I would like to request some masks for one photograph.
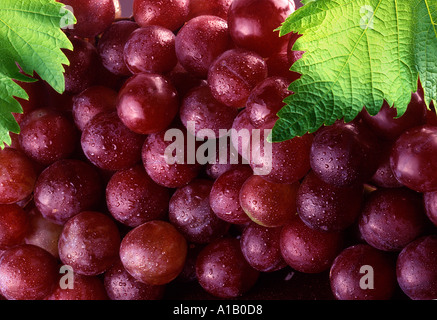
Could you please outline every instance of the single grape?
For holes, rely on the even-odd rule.
[[[162,299],[165,291],[165,285],[149,285],[138,281],[127,272],[120,260],[118,260],[112,267],[105,272],[104,277],[104,286],[108,295],[111,300],[158,300]]]
[[[6,148],[0,151],[0,204],[12,204],[25,199],[32,194],[37,177],[37,173],[33,162],[20,151],[13,148]]]
[[[63,227],[62,225],[56,224],[47,219],[46,220],[35,206],[28,212],[29,218],[29,226],[25,236],[24,243],[34,245],[44,249],[53,255],[54,257],[59,258],[58,243],[59,237],[62,231]]]
[[[117,109],[118,115],[122,122],[132,131],[139,134],[145,134],[156,133],[165,129],[170,125],[178,112],[179,106],[177,91],[169,81],[161,75],[149,73],[142,73],[134,76],[127,80],[123,87],[120,91],[118,96]]]
[[[271,272],[279,270],[287,266],[282,256],[280,249],[280,237],[281,227],[271,228],[266,228],[255,223],[251,223],[244,229],[240,239],[241,250],[245,258],[253,268],[262,272]]]
[[[397,286],[396,279],[395,259],[386,253],[378,250],[366,244],[359,244],[344,249],[335,259],[330,270],[330,282],[333,294],[337,300],[391,300]]]
[[[174,31],[181,27],[187,19],[189,12],[189,0],[175,0],[164,3],[160,0],[134,0],[133,5],[133,17],[138,24],[143,27],[149,25],[156,25],[164,27]]]
[[[226,20],[227,20],[229,8],[233,0],[211,0],[207,1],[201,0],[190,0],[190,4],[189,10],[190,8],[188,19],[191,19],[198,16],[207,15],[214,15]]]
[[[65,92],[73,94],[77,94],[89,87],[95,84],[97,80],[97,76],[100,64],[98,51],[93,44],[77,37],[69,37],[70,40],[73,46],[73,51],[63,49],[63,51],[70,63],[69,66],[66,66],[64,75],[65,79]]]
[[[162,74],[170,71],[175,67],[177,60],[175,49],[175,36],[173,32],[166,28],[155,25],[150,25],[139,28],[132,32],[126,42],[124,49],[124,60],[128,69],[134,74],[146,72]]]
[[[227,134],[232,125],[234,120],[238,113],[238,109],[224,105],[215,99],[211,93],[210,89],[207,85],[203,85],[196,88],[194,88],[186,94],[182,101],[180,111],[180,117],[181,121],[190,133],[201,138],[205,137],[201,133],[207,130],[214,134],[207,138],[219,138]]]
[[[329,269],[332,263],[343,247],[344,235],[340,232],[325,232],[313,229],[309,227],[299,218],[293,220],[282,228],[280,236],[280,249],[283,257],[287,264],[297,271],[305,273],[319,273]]]
[[[213,95],[217,100],[226,105],[238,108],[244,107],[252,89],[260,82],[267,77],[267,66],[265,61],[259,55],[254,52],[241,49],[231,49],[221,54],[211,65],[208,74],[207,80]]]
[[[231,129],[231,141],[233,149],[237,150],[238,153],[247,163],[250,159],[250,155],[252,142],[251,138],[255,128],[250,121],[249,114],[246,108],[241,110],[234,120]]]
[[[253,173],[250,167],[246,166],[242,166],[241,168],[234,168],[224,173],[217,178],[213,184],[209,198],[210,205],[214,213],[221,219],[230,223],[237,224],[245,224],[251,221],[248,215],[244,211],[240,204],[239,197],[240,191],[245,181],[252,176]]]
[[[43,249],[33,245],[24,244],[12,247],[3,252],[0,258],[0,294],[9,300],[41,300],[52,293],[57,283],[58,275],[58,268],[56,259],[49,253]]]
[[[91,119],[95,117],[99,113],[115,111],[116,108],[117,92],[109,88],[101,86],[94,86],[84,90],[84,91],[73,97],[73,101],[72,112],[75,124],[81,132]]]
[[[437,235],[429,235],[418,239],[407,245],[400,253],[398,257],[396,266],[397,280],[403,292],[413,300],[426,300],[437,299],[437,270],[435,266],[437,265],[437,255],[435,254],[437,250]]]
[[[211,65],[216,58],[231,47],[231,40],[229,35],[227,21],[214,15],[202,15],[189,20],[178,32],[176,38],[175,46],[177,58],[180,64],[189,72],[201,78],[206,78]]]
[[[173,225],[167,222],[158,220],[147,222],[133,229],[123,238],[120,248],[120,258],[124,267],[130,275],[139,281],[151,285],[163,285],[168,283],[175,279],[183,269],[187,253],[187,243],[184,237],[176,229]]]
[[[175,191],[170,200],[169,207],[169,220],[186,239],[192,243],[208,243],[215,239],[224,235],[229,228],[229,224],[215,215],[209,203],[209,197],[212,188],[213,182],[209,180],[201,179],[195,179],[185,186]]]
[[[437,193],[435,190],[434,192],[430,192],[424,193],[423,198],[424,196],[424,203],[425,209],[427,216],[432,223],[437,226]]]
[[[97,48],[103,65],[107,70],[116,75],[123,76],[128,76],[132,74],[127,67],[124,58],[124,49],[129,36],[139,27],[134,21],[122,20],[114,23],[104,31],[98,42]]]
[[[87,276],[74,273],[72,284],[67,282],[67,285],[72,285],[72,288],[66,287],[61,287],[59,284],[53,293],[44,300],[77,300],[83,301],[104,300],[108,300],[108,296],[102,281],[99,277],[95,276]],[[60,284],[62,281],[60,279]]]
[[[26,116],[21,124],[21,131],[19,138],[21,148],[26,155],[34,161],[44,165],[49,165],[58,160],[69,158],[74,152],[76,148],[79,135],[77,129],[72,121],[62,113],[52,109],[43,108],[34,110]]]
[[[65,224],[59,239],[59,256],[62,263],[72,267],[75,273],[91,276],[97,275],[106,271],[117,260],[120,243],[120,233],[114,221],[103,213],[91,211],[84,211],[73,217]]]
[[[92,38],[103,32],[108,27],[109,27],[115,18],[116,11],[115,10],[114,0],[62,0],[62,3],[72,7],[73,13],[77,20],[77,23],[73,27],[68,29],[68,32],[73,35],[84,38]]]
[[[425,124],[426,120],[426,112],[427,108],[423,99],[417,91],[411,95],[411,101],[402,117],[397,118],[397,109],[389,106],[387,102],[384,102],[379,112],[375,116],[371,116],[364,108],[361,115],[365,122],[380,136],[385,139],[394,140],[402,134],[406,130],[413,127]]]
[[[124,224],[130,227],[135,227],[147,221],[158,219],[162,219],[166,216],[168,209],[168,205],[170,197],[170,193],[168,189],[157,184],[149,177],[145,171],[143,166],[140,164],[130,168],[116,172],[110,179],[106,188],[106,202],[109,211],[114,218]]]
[[[280,26],[295,10],[295,6],[294,1],[288,0],[234,0],[231,5],[228,14],[228,20],[230,33],[233,40],[237,46],[256,52],[264,57],[269,56],[280,49],[287,40],[279,36],[278,31],[273,31]]]
[[[286,224],[297,216],[296,206],[296,198],[299,185],[299,181],[292,184],[278,184],[270,182],[257,175],[253,175],[245,181],[240,190],[239,197],[241,207],[252,220],[258,224],[267,227],[278,227]]]
[[[402,183],[398,181],[393,172],[390,165],[390,158],[392,145],[382,146],[382,147],[379,165],[376,171],[370,180],[370,183],[382,188],[398,188],[403,187]]]
[[[176,127],[174,130],[183,138],[183,142],[177,138],[173,139],[169,138],[170,141],[165,141],[166,133],[162,132],[154,134],[150,134],[146,139],[142,151],[142,156],[143,164],[148,174],[156,183],[169,188],[176,188],[184,186],[194,179],[199,174],[201,167],[195,160],[189,163],[187,158],[189,154],[195,154],[195,150],[190,149],[187,142],[188,136],[186,131]],[[182,154],[183,159],[178,164],[177,159],[178,154]],[[175,157],[174,162],[169,160],[169,154]],[[172,154],[176,151],[176,155]]]
[[[338,187],[328,184],[319,179],[312,171],[304,179],[301,184],[298,191],[296,200],[297,204],[297,211],[303,222],[311,228],[327,232],[340,231],[344,230],[352,225],[357,219],[361,212],[361,208],[363,201],[363,186],[358,186],[346,188]]]
[[[25,211],[16,204],[0,204],[0,250],[2,250],[24,243],[24,239],[27,232],[29,228],[29,218]]]
[[[238,297],[250,290],[255,284],[259,276],[259,271],[253,269],[245,259],[241,251],[240,244],[238,240],[234,238],[229,238],[225,237],[214,241],[207,245],[199,254],[196,263],[196,273],[198,281],[203,289],[214,296],[227,299]]]
[[[344,187],[361,184],[369,180],[374,174],[378,166],[379,160],[379,155],[377,146],[377,141],[373,134],[364,126],[356,122],[345,123],[341,121],[337,121],[333,126],[324,127],[316,133],[310,152],[310,161],[311,167],[316,175],[322,180],[329,184],[341,187]]]
[[[141,160],[141,150],[143,143],[144,137],[129,130],[121,121],[116,112],[110,113],[102,113],[95,116],[87,125],[82,132],[81,141],[81,145],[84,153],[91,163],[101,169],[114,171],[129,168]]]
[[[65,224],[69,219],[82,211],[95,209],[99,204],[103,194],[100,175],[93,166],[83,161],[72,159],[65,159],[56,162],[45,169],[39,176],[35,187],[34,198],[35,204],[43,217],[57,224]]]
[[[250,164],[255,174],[261,175],[264,179],[274,183],[284,183],[291,184],[303,178],[310,169],[310,151],[312,146],[313,138],[313,134],[308,134],[278,143],[271,143],[267,141],[268,136],[273,128],[275,121],[271,121],[256,130],[252,130],[251,142],[248,153],[250,154]]]
[[[165,75],[167,78],[173,85],[176,89],[180,98],[182,98],[192,89],[201,85],[207,84],[206,83],[205,79],[201,79],[190,73],[182,67],[180,63],[177,63],[175,67],[170,72]]]
[[[390,159],[390,166],[396,178],[405,186],[418,192],[429,192],[437,190],[437,164],[432,160],[437,151],[437,127],[425,125],[412,128],[404,132],[396,141],[392,149]]]
[[[360,232],[365,241],[374,247],[381,250],[388,251],[399,251],[412,241],[425,233],[426,223],[426,216],[424,210],[422,196],[413,191],[406,188],[392,188],[390,189],[379,189],[371,193],[366,201],[361,215],[359,219],[359,224]]]
[[[250,121],[255,128],[259,128],[271,121],[278,119],[277,112],[285,105],[283,100],[292,93],[288,90],[289,82],[285,78],[279,77],[268,77],[257,85],[251,92],[246,103],[246,109],[249,114]]]

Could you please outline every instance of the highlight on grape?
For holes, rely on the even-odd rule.
[[[166,163],[170,165],[177,164],[201,164],[201,165],[217,163],[216,155],[218,154],[218,164],[238,164],[240,160],[244,164],[254,164],[254,175],[268,175],[272,169],[272,143],[268,142],[267,137],[271,134],[271,129],[252,129],[242,128],[220,129],[219,134],[220,138],[217,143],[215,130],[206,128],[196,131],[196,121],[187,121],[187,132],[196,132],[196,136],[190,134],[185,131],[178,128],[172,128],[167,130],[164,136],[164,140],[172,143],[167,146],[164,153]],[[233,144],[228,142],[233,139],[238,142],[238,147],[242,147],[244,155],[241,160],[238,152]],[[199,146],[199,142],[203,142]]]

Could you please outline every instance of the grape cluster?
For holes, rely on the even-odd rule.
[[[287,269],[304,274],[325,274],[335,299],[392,299],[398,290],[409,299],[437,299],[437,164],[432,160],[437,154],[437,116],[426,108],[421,91],[414,93],[406,114],[396,119],[396,111],[385,104],[377,116],[370,116],[365,109],[350,124],[339,121],[316,132],[279,143],[268,143],[266,132],[273,128],[284,98],[292,93],[287,86],[299,77],[288,69],[303,53],[291,50],[298,35],[278,36],[276,29],[295,9],[294,1],[287,0],[134,0],[132,19],[119,19],[119,4],[113,0],[63,0],[72,7],[79,23],[66,31],[75,49],[65,52],[71,64],[65,70],[66,93],[59,95],[41,81],[23,85],[31,99],[21,102],[25,113],[15,115],[21,127],[21,135],[12,135],[12,146],[0,151],[0,298],[12,299],[87,300],[163,300],[176,283],[194,283],[213,298],[237,298],[249,294],[262,276]],[[215,145],[224,142],[227,152],[209,154],[207,163],[189,159],[203,149],[202,140]],[[172,162],[167,151],[174,141],[166,136],[170,129],[181,131],[184,143],[172,151],[182,154],[183,161]],[[254,135],[256,128],[263,132],[257,141]],[[205,141],[204,129],[212,133]],[[245,131],[247,136],[232,133]],[[270,147],[271,157],[265,156]]]

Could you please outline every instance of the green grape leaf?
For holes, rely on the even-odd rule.
[[[270,139],[275,142],[283,141],[310,132],[314,132],[324,125],[332,125],[336,120],[343,119],[347,122],[353,120],[365,106],[371,115],[377,114],[381,108],[384,100],[391,106],[397,109],[398,116],[403,115],[411,99],[411,93],[416,91],[419,76],[425,93],[425,99],[428,107],[432,101],[437,102],[437,2],[433,0],[318,0],[316,1],[305,1],[305,5],[289,16],[279,29],[281,36],[291,32],[296,32],[302,35],[293,46],[293,50],[304,51],[303,57],[291,66],[291,70],[302,74],[301,78],[291,83],[290,90],[295,93],[283,100],[286,104],[278,114],[279,118],[274,127]]]
[[[73,50],[72,45],[61,28],[65,23],[66,12],[70,18],[72,13],[65,9],[63,4],[50,0],[0,0],[0,133],[0,148],[4,148],[4,144],[11,144],[10,132],[19,133],[20,129],[12,113],[22,113],[22,109],[19,103],[14,97],[25,99],[29,98],[26,93],[14,80],[29,82],[36,81],[30,76],[36,72],[40,78],[53,87],[57,92],[61,93],[65,90],[64,71],[64,65],[69,65],[69,61],[61,49]],[[74,18],[71,22],[76,23]]]

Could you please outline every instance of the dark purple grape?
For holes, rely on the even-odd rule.
[[[57,283],[58,275],[58,267],[56,259],[49,253],[43,249],[37,246],[24,244],[12,247],[3,252],[0,256],[0,294],[9,300],[41,300],[52,293]]]
[[[70,40],[73,46],[73,51],[63,50],[71,65],[65,67],[65,92],[73,94],[77,94],[96,83],[97,79],[98,69],[101,64],[99,60],[99,55],[94,45],[80,38],[75,37],[71,37]]]
[[[161,300],[165,291],[165,285],[149,285],[138,281],[127,272],[120,260],[104,273],[104,286],[108,295],[111,300]]]
[[[175,49],[175,36],[173,32],[166,28],[155,25],[150,25],[139,28],[132,32],[125,44],[124,51],[124,60],[128,69],[134,74],[146,72],[162,74],[170,71],[175,67],[177,60]]]
[[[143,164],[148,174],[156,183],[169,188],[176,188],[184,186],[194,179],[199,174],[201,167],[196,161],[190,162],[187,160],[188,153],[195,154],[195,150],[189,150],[187,142],[188,135],[185,130],[181,130],[178,128],[172,128],[180,134],[183,141],[178,140],[178,137],[169,141],[165,140],[166,133],[162,132],[149,135],[146,139],[142,151],[142,156]],[[172,150],[182,155],[182,161],[178,162],[177,155],[173,154]],[[175,157],[174,162],[170,161],[167,152]],[[171,148],[173,144],[176,148]]]
[[[252,220],[258,224],[267,227],[278,227],[286,224],[297,216],[296,206],[296,198],[299,185],[299,181],[292,184],[278,184],[270,182],[257,175],[253,175],[245,181],[240,190],[239,198],[241,207]]]
[[[233,40],[237,46],[254,51],[265,57],[269,56],[280,49],[283,44],[287,40],[279,36],[279,32],[274,30],[278,28],[285,20],[290,15],[295,11],[295,6],[294,1],[288,0],[234,0],[231,5],[228,14],[229,29]]]
[[[282,256],[280,249],[280,237],[281,227],[273,228],[266,228],[255,223],[251,223],[244,229],[240,239],[241,250],[245,258],[252,267],[262,272],[274,272],[287,266]]]
[[[73,97],[73,101],[72,112],[75,124],[82,131],[91,119],[93,119],[98,114],[105,112],[110,112],[115,111],[116,108],[117,92],[109,88],[101,86],[94,86],[85,90],[79,94]]]
[[[424,203],[425,209],[427,216],[432,223],[437,226],[437,193],[435,190],[434,192],[430,192],[424,193]]]
[[[195,76],[187,71],[178,63],[170,72],[166,74],[166,76],[176,89],[179,97],[183,98],[190,90],[201,85],[206,84],[206,81]]]
[[[107,70],[116,75],[123,76],[128,76],[132,74],[127,67],[124,58],[124,48],[128,39],[132,32],[136,30],[139,27],[134,21],[122,20],[113,23],[111,26],[104,31],[98,43],[97,48],[103,65]]]
[[[391,168],[396,178],[404,185],[409,188],[418,192],[429,192],[437,190],[437,163],[433,160],[436,153],[437,155],[437,127],[426,125],[412,128],[404,132],[396,141],[391,151],[390,162]]]
[[[82,148],[85,155],[94,165],[101,169],[114,171],[128,168],[141,161],[141,149],[144,141],[144,137],[129,130],[122,122],[115,111],[111,113],[102,113],[95,116],[87,125],[82,132],[81,141]]]
[[[251,123],[255,128],[259,128],[271,121],[278,119],[277,112],[286,104],[282,101],[292,93],[288,90],[289,82],[287,79],[280,77],[268,77],[257,85],[251,92],[246,103],[246,107]]]
[[[177,91],[169,81],[161,75],[149,73],[142,73],[134,76],[127,80],[123,87],[120,91],[118,97],[117,109],[118,115],[125,126],[129,128],[130,130],[139,134],[147,134],[160,132],[169,126],[178,112],[179,106]]]
[[[0,250],[2,250],[24,243],[24,239],[27,232],[29,228],[29,218],[25,211],[16,204],[0,204]]]
[[[6,148],[0,151],[0,204],[11,204],[25,199],[32,194],[37,177],[37,173],[34,165],[31,160],[20,151],[13,148]]]
[[[305,273],[319,273],[329,269],[332,263],[343,247],[343,234],[339,232],[325,232],[313,229],[307,226],[300,218],[296,218],[289,223],[282,227],[280,238],[280,249],[283,257],[287,264],[297,271]]]
[[[207,15],[214,15],[226,20],[227,20],[228,12],[230,6],[233,0],[211,0],[207,1],[201,0],[190,0],[190,9],[188,19],[191,19],[198,16]]]
[[[362,125],[355,122],[346,123],[339,121],[331,126],[325,127],[318,131],[311,146],[310,159],[311,168],[319,178],[329,184],[341,187],[346,187],[361,184],[371,178],[377,169],[379,161],[379,154],[376,145],[376,139],[368,129]]]
[[[398,188],[403,187],[402,183],[398,181],[393,172],[390,165],[390,158],[392,145],[390,144],[386,146],[383,145],[382,147],[379,165],[376,171],[372,177],[370,183],[378,187],[383,188]]]
[[[207,138],[219,138],[227,134],[232,125],[234,120],[238,113],[238,109],[224,105],[216,100],[212,95],[210,89],[206,84],[193,89],[185,95],[181,103],[180,116],[181,121],[190,133],[200,138],[204,138],[203,132],[212,134]]]
[[[407,129],[425,124],[426,120],[426,106],[422,97],[421,97],[418,92],[412,94],[411,101],[406,111],[402,117],[397,118],[397,109],[389,106],[387,102],[384,102],[379,112],[374,116],[369,115],[366,109],[363,109],[361,115],[365,122],[380,136],[385,139],[394,140],[402,134]]]
[[[308,134],[278,143],[271,143],[266,140],[276,122],[272,121],[257,130],[253,130],[251,138],[251,144],[248,152],[250,155],[250,164],[255,174],[261,175],[266,180],[273,183],[291,184],[299,180],[305,176],[310,169],[310,150],[312,146],[313,138],[313,134]]]
[[[109,181],[106,188],[106,202],[109,211],[115,219],[130,227],[135,227],[147,221],[158,219],[163,219],[167,213],[170,194],[168,189],[157,184],[149,177],[145,171],[143,166],[140,164],[131,168],[119,171],[114,174]]]
[[[120,233],[114,221],[103,213],[91,211],[85,211],[78,214],[69,220],[65,224],[59,239],[59,256],[62,263],[72,267],[75,273],[91,276],[100,274],[106,271],[117,260],[120,243]]]
[[[70,28],[68,28],[68,32],[73,35],[84,38],[92,38],[103,32],[108,27],[109,27],[115,18],[115,9],[114,0],[62,0],[62,3],[72,7],[73,12],[78,22]]]
[[[231,40],[229,35],[227,21],[214,15],[202,15],[189,20],[178,32],[176,38],[176,53],[179,63],[189,72],[201,78],[206,78],[211,65],[216,58],[231,47]]]
[[[76,148],[79,135],[77,129],[71,120],[61,113],[52,109],[45,108],[43,109],[37,109],[28,114],[23,120],[21,124],[21,131],[19,138],[21,148],[27,156],[36,162],[45,165],[49,165],[58,160],[69,158],[74,152]]]
[[[330,282],[333,294],[337,300],[390,300],[394,293],[397,285],[396,280],[396,274],[395,261],[393,257],[366,244],[358,244],[345,249],[337,256],[332,265],[330,271]]]
[[[72,217],[82,211],[94,209],[97,207],[102,198],[103,194],[100,175],[93,166],[79,160],[69,159],[65,159],[56,162],[45,169],[39,176],[35,186],[34,199],[36,206],[43,216],[45,218],[57,224],[64,224]]]
[[[188,241],[194,243],[208,243],[215,239],[224,235],[229,228],[229,224],[215,215],[210,206],[209,201],[209,197],[213,183],[212,181],[203,179],[197,179],[192,181],[187,185],[175,191],[170,200],[169,207],[169,220]]]
[[[83,301],[104,300],[108,300],[108,296],[102,281],[99,277],[95,276],[87,276],[78,274],[74,274],[72,288],[63,288],[59,285],[51,295],[46,298],[46,300],[72,300]]]
[[[407,245],[400,253],[397,260],[396,270],[398,283],[404,293],[413,300],[426,300],[437,299],[437,268],[435,267],[437,264],[437,235],[429,235],[431,236],[422,237]]]
[[[211,89],[212,94],[217,100],[226,105],[238,108],[244,107],[252,89],[260,82],[267,77],[267,66],[265,61],[257,53],[241,49],[231,49],[221,54],[211,65],[208,74],[208,83]]]
[[[241,251],[240,244],[238,240],[234,238],[222,238],[214,241],[207,245],[199,254],[196,263],[196,273],[198,281],[204,290],[217,297],[226,299],[238,297],[250,290],[255,284],[259,276],[259,271],[253,269],[245,259]]]
[[[239,197],[240,191],[244,183],[253,173],[250,167],[246,166],[229,170],[218,177],[213,184],[209,198],[210,205],[214,213],[222,220],[235,224],[244,224],[250,222],[251,220],[241,207]]]
[[[366,242],[378,249],[386,251],[401,251],[406,245],[420,236],[425,232],[426,224],[426,217],[423,206],[422,200],[422,196],[411,190],[404,188],[379,189],[371,193],[365,203],[359,222],[360,233]]]
[[[174,31],[181,27],[187,19],[189,12],[189,0],[176,0],[164,3],[160,0],[134,0],[133,5],[133,17],[138,24],[143,27],[149,25],[156,25],[164,27]]]
[[[120,258],[124,267],[130,275],[139,281],[151,285],[163,285],[168,283],[175,279],[183,269],[187,253],[187,242],[181,233],[177,231],[173,225],[167,222],[158,220],[147,222],[133,229],[123,238],[120,248]]]
[[[340,231],[344,230],[352,225],[357,219],[361,212],[361,207],[363,200],[363,190],[362,186],[346,188],[337,187],[326,183],[321,180],[311,171],[304,179],[301,184],[298,191],[296,200],[297,204],[297,211],[301,219],[311,228],[327,232]]]

